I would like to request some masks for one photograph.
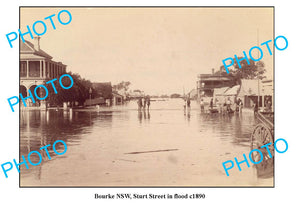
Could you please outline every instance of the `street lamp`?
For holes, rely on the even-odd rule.
[[[89,89],[90,101],[90,105],[92,105],[91,99],[92,89],[92,88]]]

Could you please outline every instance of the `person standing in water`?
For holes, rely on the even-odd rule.
[[[190,108],[190,97],[188,95],[187,100],[187,107]]]
[[[143,108],[146,109],[147,97],[146,96],[142,99],[144,99]]]
[[[240,98],[238,98],[237,105],[238,110],[236,110],[240,113],[242,113],[243,102],[242,101]]]
[[[149,110],[150,104],[150,97],[148,96],[146,101],[147,107],[148,111]]]
[[[226,102],[227,108],[227,112],[230,113],[232,112],[231,105],[231,101],[229,96]]]
[[[200,102],[201,112],[204,112],[204,102],[202,97]]]
[[[211,98],[210,105],[211,110],[213,110],[213,98]]]
[[[141,97],[140,97],[137,102],[138,106],[138,110],[141,110],[143,106],[142,99]]]

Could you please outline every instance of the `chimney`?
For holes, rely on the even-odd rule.
[[[40,50],[40,37],[38,36],[39,37],[34,37],[33,45],[34,43],[34,49],[38,51]]]
[[[214,75],[214,68],[212,68],[212,75]]]

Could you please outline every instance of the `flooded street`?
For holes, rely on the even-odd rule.
[[[227,177],[221,163],[228,160],[234,160],[235,156],[239,161],[243,160],[242,156],[243,152],[248,156],[250,149],[250,135],[257,122],[251,110],[244,110],[242,115],[222,116],[218,114],[200,114],[200,107],[196,102],[192,102],[190,112],[184,113],[182,99],[171,99],[164,101],[152,101],[149,111],[138,111],[136,101],[129,102],[125,105],[110,107],[101,107],[101,111],[75,110],[71,113],[69,111],[57,110],[42,111],[38,110],[20,111],[20,149],[21,155],[27,156],[30,151],[37,150],[41,147],[59,140],[67,142],[67,152],[60,156],[54,154],[52,150],[48,151],[53,159],[49,160],[43,150],[43,162],[38,166],[29,165],[29,170],[21,165],[21,186],[273,186],[273,178],[263,179],[257,178],[256,171],[252,164],[249,169],[245,163],[241,164],[242,172],[236,166],[228,172],[231,176]],[[37,162],[36,155],[32,155],[33,162]]]

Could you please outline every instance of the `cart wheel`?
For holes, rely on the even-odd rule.
[[[256,166],[258,170],[258,174],[267,170],[271,170],[273,174],[274,156],[274,147],[273,145],[274,140],[273,135],[270,130],[269,128],[262,124],[258,124],[254,129],[252,134],[251,137],[251,150],[255,149],[259,149],[262,153],[263,155],[263,159],[261,163],[254,165]],[[256,162],[260,161],[261,155],[257,152],[252,152],[252,160]],[[268,147],[271,153],[272,157],[271,159],[266,148],[262,148],[262,149],[259,147],[271,142],[272,144],[272,145]]]

